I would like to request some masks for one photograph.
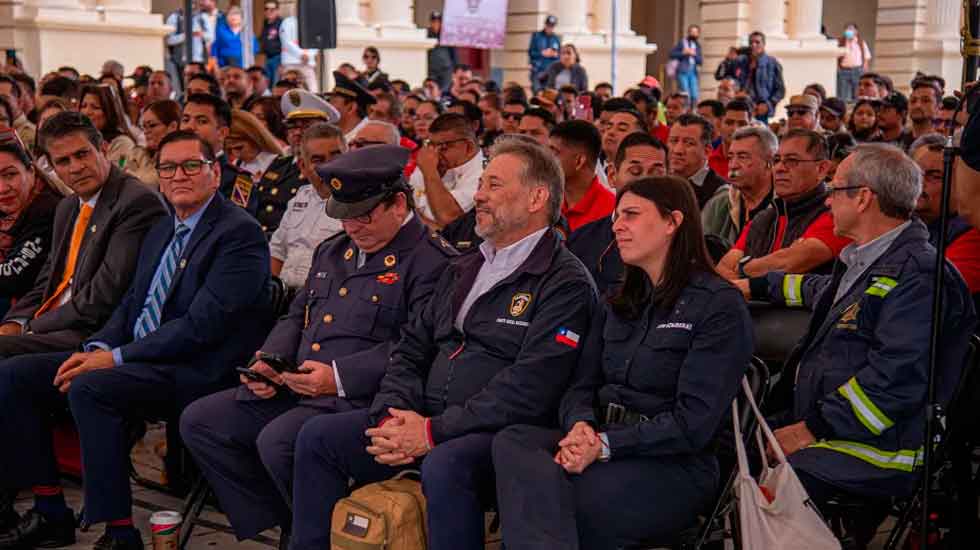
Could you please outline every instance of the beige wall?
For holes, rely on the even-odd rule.
[[[878,7],[878,0],[824,0],[823,23],[826,27],[829,35],[836,37],[842,36],[845,25],[852,22],[858,25],[861,36],[868,44],[873,56],[875,56],[876,22]]]

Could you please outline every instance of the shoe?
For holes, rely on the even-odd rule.
[[[94,543],[93,550],[143,550],[144,546],[142,540],[136,541],[125,539],[113,538],[106,532]]]
[[[279,539],[278,550],[288,550],[289,546],[290,538],[290,531],[282,531]]]
[[[63,518],[52,520],[32,509],[25,513],[14,527],[0,533],[0,549],[27,548],[55,548],[72,545],[76,542],[75,531],[75,519],[70,510],[66,511]]]

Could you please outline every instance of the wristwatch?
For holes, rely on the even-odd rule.
[[[598,458],[599,462],[608,462],[611,457],[611,451],[607,434],[604,432],[598,434],[600,441],[601,448],[600,450],[600,454]]]
[[[740,278],[745,278],[747,279],[751,277],[745,273],[745,266],[754,259],[750,256],[744,256],[737,262],[737,272]]]

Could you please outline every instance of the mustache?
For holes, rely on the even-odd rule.
[[[728,175],[729,179],[739,178],[742,174],[741,170],[735,169],[730,169]]]

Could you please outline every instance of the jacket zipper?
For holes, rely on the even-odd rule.
[[[443,409],[447,408],[449,388],[453,378],[455,367],[454,361],[461,353],[465,347],[465,333],[459,347],[448,356],[449,368],[443,394]]]

